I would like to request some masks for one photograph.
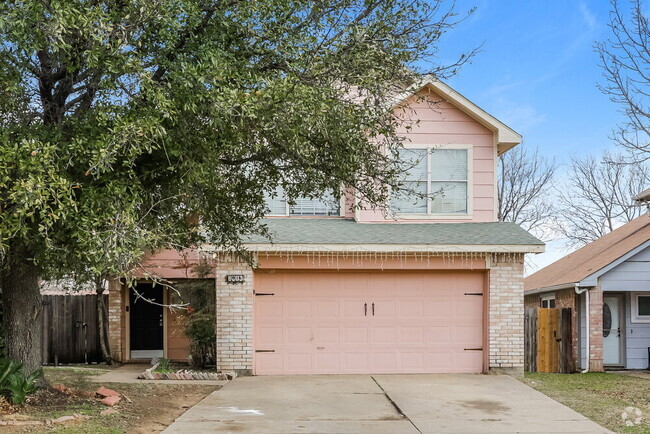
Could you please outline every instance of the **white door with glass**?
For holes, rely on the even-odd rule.
[[[621,349],[623,330],[623,297],[619,295],[605,296],[603,300],[603,356],[605,365],[622,365],[622,353]]]

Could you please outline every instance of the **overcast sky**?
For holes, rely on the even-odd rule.
[[[593,43],[609,37],[608,20],[610,5],[607,0],[578,1],[574,0],[457,0],[459,11],[477,7],[475,14],[449,32],[441,42],[441,60],[449,62],[458,54],[483,44],[482,51],[453,78],[447,82],[465,96],[522,134],[525,146],[538,147],[547,156],[554,157],[561,163],[566,163],[571,155],[599,154],[606,150],[616,150],[609,136],[621,117],[617,106],[598,90],[597,83],[603,81]],[[547,244],[547,254],[529,255],[536,267],[543,267],[568,253],[561,240]]]

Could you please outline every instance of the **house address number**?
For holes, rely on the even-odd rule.
[[[226,275],[226,281],[227,283],[236,284],[241,284],[245,282],[245,276],[242,274],[229,274],[231,275]]]

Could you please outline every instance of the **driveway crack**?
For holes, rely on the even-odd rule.
[[[422,434],[422,432],[414,423],[401,409],[397,404],[387,393],[374,376],[371,376],[372,379],[382,392],[388,401],[392,404],[396,411],[412,425],[418,433]]]

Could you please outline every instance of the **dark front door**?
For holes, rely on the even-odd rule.
[[[162,357],[163,353],[163,288],[159,286],[155,287],[149,284],[138,284],[135,289],[131,289],[130,294],[130,349],[132,358],[141,358]]]

